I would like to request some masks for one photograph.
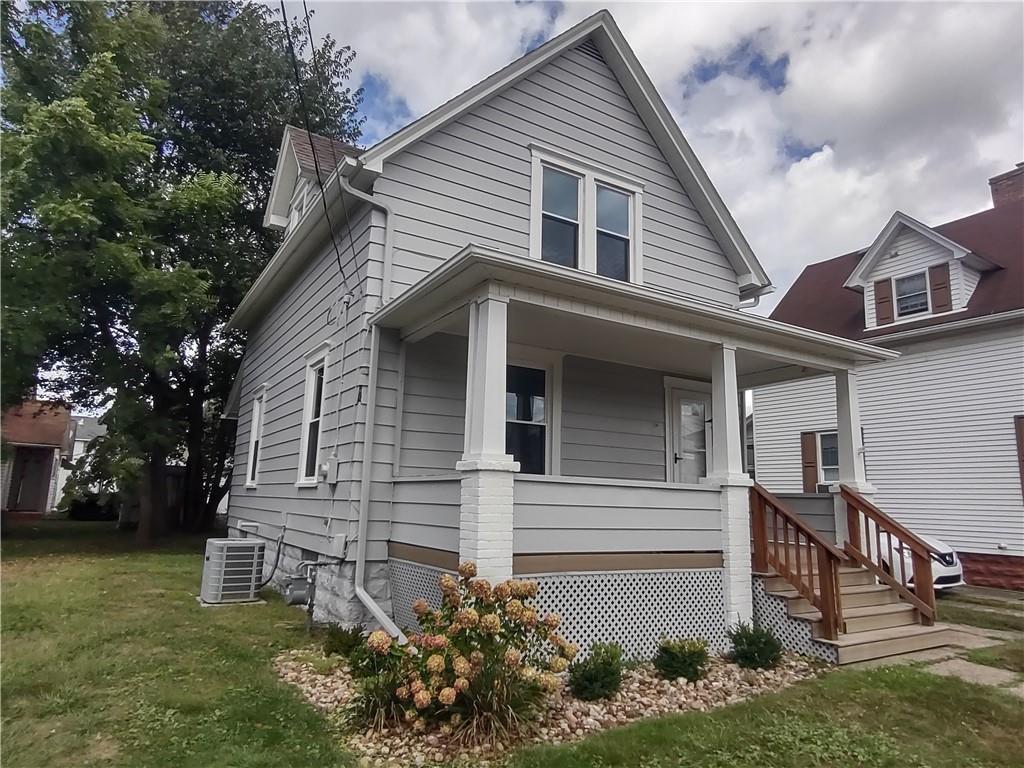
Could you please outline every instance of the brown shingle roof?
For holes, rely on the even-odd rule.
[[[329,174],[337,167],[345,156],[357,157],[363,152],[359,148],[334,138],[312,133],[308,133],[303,129],[290,126],[293,146],[301,171],[315,172],[314,153],[315,147],[316,159],[323,174]]]
[[[71,425],[69,409],[62,405],[34,400],[29,400],[4,412],[0,426],[0,436],[5,442],[15,444],[28,444],[58,447],[66,451],[70,446]]]
[[[927,318],[917,322],[864,330],[863,294],[842,286],[866,251],[862,250],[807,266],[771,314],[772,319],[852,339],[868,339],[917,328],[1024,308],[1024,205],[1003,205],[935,227],[935,231],[1000,267],[983,274],[965,310],[945,317]]]

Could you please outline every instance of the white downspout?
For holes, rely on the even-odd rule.
[[[393,226],[394,218],[393,211],[389,205],[371,195],[354,188],[348,181],[348,176],[354,171],[360,168],[358,161],[346,156],[342,162],[338,173],[339,185],[343,191],[357,199],[361,200],[382,211],[385,216],[384,252],[383,259],[381,302],[386,305],[391,300],[393,263]]]

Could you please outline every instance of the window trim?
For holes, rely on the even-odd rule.
[[[545,399],[546,419],[544,423],[546,428],[545,443],[545,475],[527,475],[532,477],[561,475],[561,414],[563,353],[509,343],[506,358],[506,367],[513,366],[537,369],[545,371]]]
[[[325,341],[304,355],[305,365],[305,379],[302,418],[298,456],[297,477],[295,484],[298,487],[316,487],[322,481],[318,471],[312,476],[305,475],[309,434],[312,419],[316,378],[315,373],[318,369],[323,369],[323,384],[320,401],[320,416],[317,427],[317,449],[318,455],[323,447],[324,415],[324,404],[327,398],[327,380],[330,361],[330,355],[333,345],[331,341]]]
[[[577,269],[602,277],[597,272],[597,236],[596,191],[598,184],[630,196],[629,223],[628,284],[643,285],[643,244],[642,240],[643,222],[643,183],[597,166],[583,159],[531,143],[531,216],[529,257],[539,261],[542,257],[543,171],[544,166],[581,178],[580,212]]]
[[[840,466],[838,462],[834,465],[827,465],[828,468],[835,468],[837,473],[837,479],[833,480],[826,480],[824,477],[824,471],[826,467],[823,463],[822,435],[835,435],[837,440],[837,450],[838,448],[838,434],[837,430],[824,430],[816,432],[817,465],[818,483],[825,485],[833,485],[840,482],[838,475],[839,475]]]
[[[266,413],[266,397],[269,387],[269,383],[264,383],[257,390],[250,407],[251,413],[249,443],[246,466],[245,488],[257,488],[259,481],[259,467],[264,448],[263,435]],[[259,453],[254,456],[255,444],[259,442]]]
[[[906,274],[890,277],[892,289],[892,301],[894,313],[894,320],[913,318],[917,319],[932,314],[931,288],[929,274],[929,268]],[[918,276],[923,275],[925,282],[924,292],[926,300],[926,309],[917,311],[906,314],[900,312],[899,303],[899,296],[897,292],[897,281]]]

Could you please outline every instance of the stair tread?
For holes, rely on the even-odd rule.
[[[930,626],[917,624],[908,625],[843,634],[837,640],[818,639],[818,642],[844,647],[864,644],[882,641],[925,636],[945,632],[949,629],[947,625],[937,624]]]
[[[892,591],[888,585],[882,584],[870,584],[866,585],[841,585],[840,590],[841,594],[860,594],[874,592],[881,592]],[[783,590],[776,590],[768,592],[768,594],[789,598],[794,598],[800,596],[799,592],[793,588]]]
[[[886,614],[911,613],[916,609],[908,603],[889,603],[876,605],[847,607],[843,607],[843,618],[846,619],[867,617]],[[798,618],[813,621],[818,621],[822,618],[819,610],[808,611],[789,614],[794,618]]]

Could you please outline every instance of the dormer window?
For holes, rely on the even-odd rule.
[[[312,192],[313,187],[307,179],[300,177],[297,181],[290,203],[289,212],[289,221],[287,229],[289,232],[295,228],[305,212],[313,197]]]
[[[897,317],[904,317],[929,311],[927,272],[921,272],[916,274],[894,279],[894,293],[897,313]]]
[[[542,261],[620,281],[642,283],[642,185],[591,165],[584,161],[533,147],[533,169],[530,256]]]

